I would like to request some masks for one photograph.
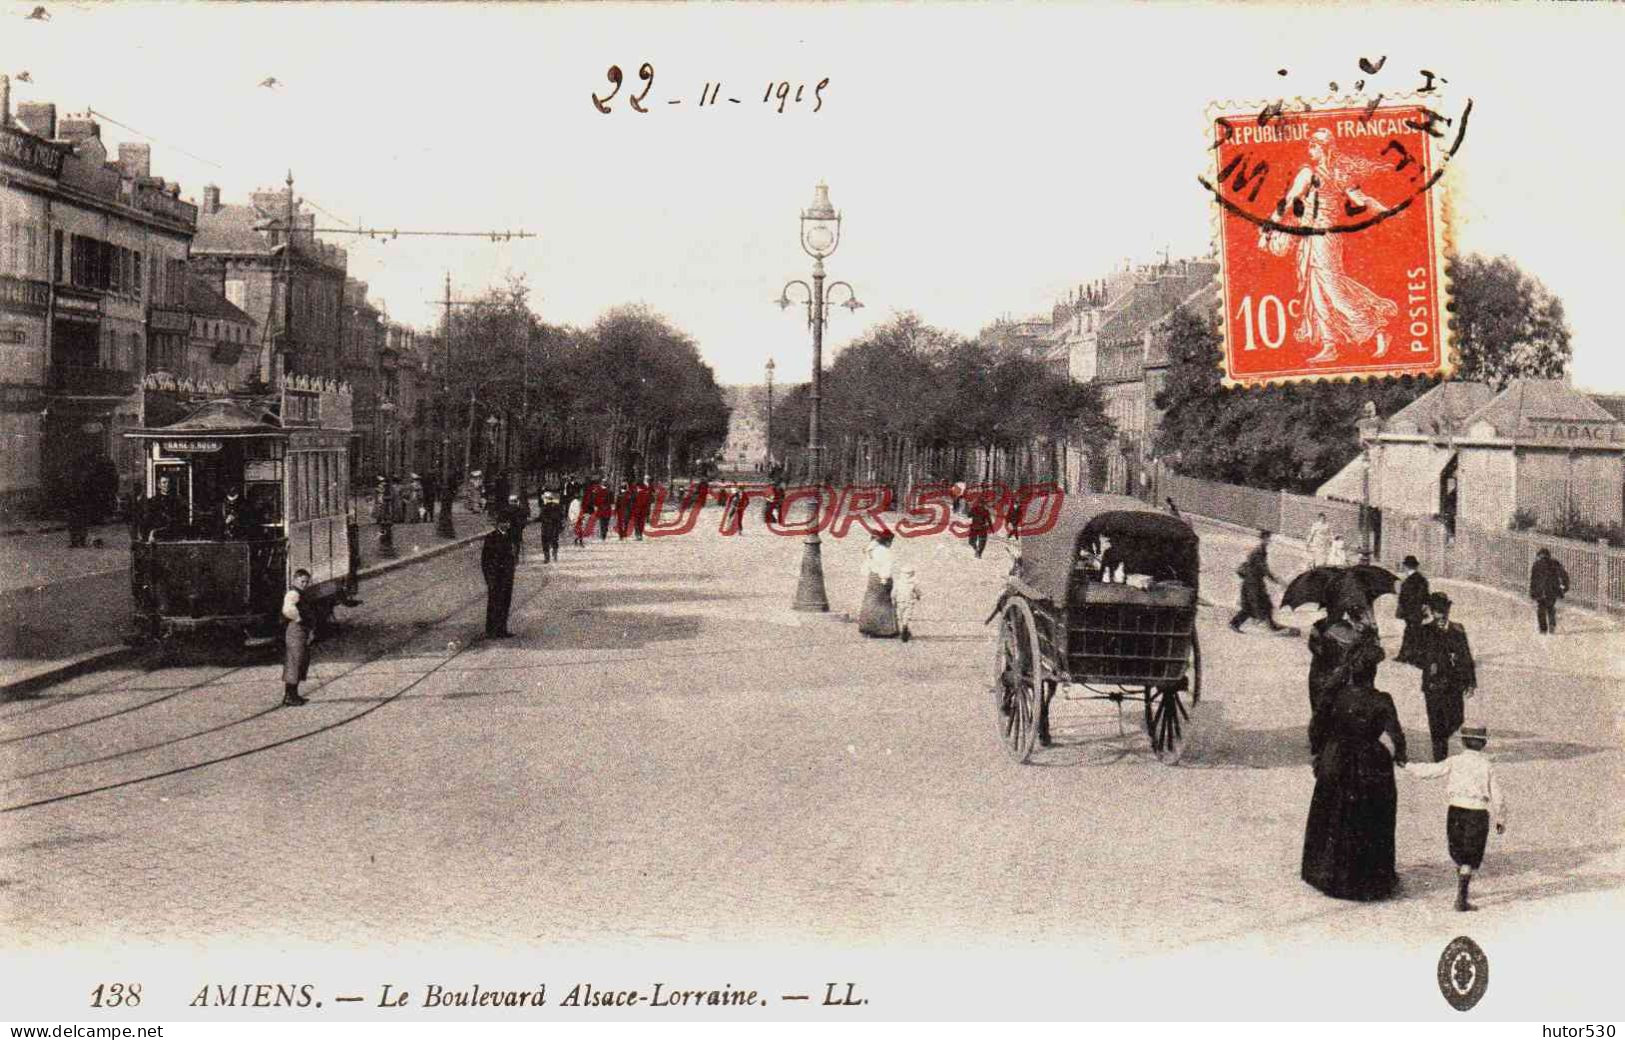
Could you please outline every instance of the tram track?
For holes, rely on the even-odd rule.
[[[99,716],[41,730],[0,739],[0,747],[88,726],[166,702],[187,693],[213,686],[232,674],[263,666],[262,662],[228,668],[201,682],[176,688],[166,695]],[[46,699],[28,709],[0,717],[0,728],[21,717],[52,708],[74,703],[86,697],[129,692],[128,685],[122,690],[116,688],[131,681],[129,677],[119,677],[88,691]],[[404,590],[385,596],[372,605],[373,611],[413,597],[441,583],[438,579],[415,584]],[[157,669],[145,669],[142,674],[149,675]]]
[[[358,712],[293,735],[198,761],[133,777],[0,807],[0,814],[18,812],[133,786],[222,764],[299,742],[356,722],[396,701],[484,641],[483,636],[477,636],[413,679],[396,692]],[[421,637],[421,630],[415,625],[407,637],[365,658],[338,675],[324,681],[319,689],[356,672]],[[456,605],[427,624],[426,628],[438,627],[484,601],[484,592],[458,601]],[[207,730],[163,742],[155,747],[166,747],[273,714],[275,709],[269,709]],[[543,575],[539,586],[515,606],[526,606],[549,589],[551,581]],[[79,768],[112,758],[129,756],[120,754],[74,764],[65,768]],[[28,777],[18,777],[9,782],[19,782]]]

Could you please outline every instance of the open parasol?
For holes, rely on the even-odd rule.
[[[1297,576],[1288,585],[1281,600],[1283,607],[1294,608],[1311,602],[1326,608],[1328,614],[1362,612],[1380,596],[1393,594],[1398,580],[1395,575],[1381,567],[1365,564],[1345,567],[1320,566],[1312,568]]]

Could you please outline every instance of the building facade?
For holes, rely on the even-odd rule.
[[[767,390],[765,384],[723,387],[725,401],[730,411],[728,433],[721,451],[720,468],[725,471],[742,473],[765,472],[768,468],[767,421]]]
[[[1519,521],[1550,528],[1572,519],[1603,526],[1625,523],[1625,422],[1593,397],[1559,380],[1516,380],[1499,393],[1480,383],[1444,382],[1383,422],[1370,423],[1368,481],[1365,459],[1357,459],[1318,490],[1321,496],[1359,502],[1368,492],[1371,504],[1387,512],[1437,518],[1450,531],[1458,524],[1501,531]]]
[[[121,494],[134,494],[139,467],[138,451],[120,435],[144,421],[143,381],[150,361],[184,353],[191,325],[187,304],[187,260],[197,221],[197,207],[180,199],[178,186],[151,176],[149,147],[124,143],[111,162],[98,124],[86,114],[58,118],[54,104],[22,104],[11,117],[8,84],[0,83],[0,336],[4,448],[0,498],[12,511],[31,511],[60,497],[92,457],[111,456],[120,472]]]
[[[370,486],[380,472],[384,449],[379,421],[381,399],[379,395],[379,354],[383,336],[383,316],[380,307],[368,299],[368,283],[346,277],[344,284],[340,361],[343,378],[351,385],[354,404],[354,429],[351,447],[350,472],[356,486]]]
[[[206,186],[192,248],[193,268],[220,286],[228,300],[255,320],[259,334],[260,379],[275,384],[283,374],[294,373],[332,379],[344,378],[342,351],[347,257],[345,251],[315,238],[315,219],[292,194],[292,189],[256,191],[246,204],[223,204],[218,187]]]

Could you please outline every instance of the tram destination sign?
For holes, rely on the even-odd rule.
[[[223,446],[223,442],[219,440],[197,439],[186,439],[182,440],[162,440],[162,450],[169,454],[186,454],[219,452]]]

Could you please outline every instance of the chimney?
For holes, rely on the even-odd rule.
[[[205,186],[204,195],[203,214],[217,214],[220,209],[220,190],[219,186],[211,184]]]
[[[55,140],[57,132],[57,114],[55,104],[46,102],[20,102],[17,107],[16,120],[34,134],[48,140]]]
[[[141,179],[150,178],[151,150],[150,145],[138,143],[120,143],[117,150],[118,162],[125,176],[132,179]]]
[[[100,141],[100,126],[88,114],[76,113],[64,117],[57,129],[61,139],[76,143],[89,139]]]

